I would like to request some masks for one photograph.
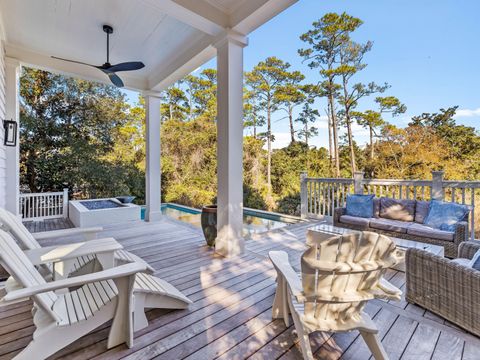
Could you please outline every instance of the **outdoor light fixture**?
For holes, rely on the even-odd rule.
[[[6,146],[10,146],[15,147],[17,142],[17,122],[12,120],[4,120],[3,123],[5,131],[4,144]]]

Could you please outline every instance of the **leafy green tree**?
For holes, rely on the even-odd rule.
[[[274,94],[274,99],[278,105],[278,109],[284,111],[289,120],[289,126],[290,130],[291,142],[295,142],[294,113],[294,109],[305,101],[307,97],[305,93],[304,88],[301,84],[305,77],[301,72],[297,71],[285,72],[285,80],[283,85],[277,87]]]
[[[347,129],[347,135],[350,152],[351,167],[352,175],[357,169],[356,160],[353,141],[352,124],[353,123],[352,112],[356,107],[360,99],[371,95],[375,93],[383,92],[389,87],[387,84],[380,86],[371,81],[369,84],[357,83],[351,85],[350,81],[354,75],[365,68],[367,64],[363,62],[364,55],[371,50],[373,44],[369,41],[364,44],[357,43],[351,40],[347,40],[342,44],[340,52],[340,64],[334,71],[340,76],[342,89],[339,99],[339,103],[343,106],[342,113],[342,117]],[[348,27],[350,32],[354,32],[363,22],[357,18],[351,17],[347,20],[351,23]]]
[[[454,119],[458,106],[454,106],[446,109],[442,108],[438,113],[424,113],[418,116],[413,117],[409,126],[419,126],[423,128],[429,128],[433,129],[434,133],[445,141],[448,145],[449,152],[448,155],[449,159],[457,161],[457,173],[451,175],[458,179],[462,178],[467,179],[477,179],[480,175],[480,163],[478,160],[480,153],[480,136],[475,128],[463,125],[458,125]]]
[[[217,86],[217,74],[215,69],[205,69],[198,76],[190,75],[183,79],[182,83],[185,87],[186,96],[189,110],[188,119],[192,120],[194,116],[201,116],[206,118],[211,121],[216,120],[217,106],[217,100],[216,96]]]
[[[267,184],[269,191],[269,195],[271,195],[271,155],[272,149],[271,144],[273,139],[272,128],[272,114],[278,110],[278,104],[275,98],[276,91],[282,86],[284,86],[288,76],[288,69],[291,65],[275,57],[269,57],[264,61],[259,62],[251,71],[246,73],[246,84],[255,94],[258,98],[260,107],[266,114],[267,132],[266,131],[267,147]]]
[[[337,177],[340,175],[340,165],[338,141],[338,129],[335,100],[338,97],[340,86],[335,82],[338,75],[336,69],[340,60],[340,53],[343,45],[350,40],[350,34],[357,26],[358,20],[345,13],[340,14],[334,13],[327,13],[320,19],[312,23],[312,28],[300,36],[300,39],[306,43],[307,47],[298,50],[299,55],[307,62],[309,67],[313,69],[319,69],[320,74],[324,80],[321,84],[328,100],[329,125],[331,129],[333,140],[333,148],[334,152],[333,157],[335,173]]]
[[[188,100],[184,91],[180,88],[176,86],[169,86],[166,90],[162,92],[162,96],[161,115],[162,121],[175,119],[180,120],[184,120],[188,118],[189,111],[189,107]]]
[[[53,74],[40,70],[24,68],[21,78],[20,93],[21,97],[20,122],[21,147],[20,162],[22,186],[27,186],[31,192],[57,191],[66,186],[79,197],[100,196],[105,194],[116,195],[111,192],[129,192],[129,184],[124,180],[136,165],[129,159],[118,157],[112,162],[105,156],[114,150],[116,139],[127,135],[121,131],[122,127],[131,125],[128,108],[122,93],[115,87],[94,83]]]
[[[298,133],[299,139],[303,139],[308,148],[309,144],[308,139],[314,136],[318,135],[318,128],[314,126],[309,125],[314,123],[320,115],[317,109],[311,109],[310,103],[306,102],[303,107],[302,111],[296,121],[302,124],[302,129]]]
[[[257,140],[257,129],[265,125],[266,121],[265,116],[261,112],[261,106],[259,100],[254,91],[250,91],[244,88],[244,127],[253,129],[253,137]]]

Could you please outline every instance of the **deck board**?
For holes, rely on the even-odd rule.
[[[289,226],[263,234],[256,234],[252,240],[247,241],[246,252],[242,257],[222,259],[205,246],[201,231],[171,219],[166,218],[156,223],[134,222],[105,227],[102,236],[113,236],[128,250],[146,259],[156,269],[156,275],[173,284],[193,301],[188,310],[172,311],[155,309],[147,312],[149,326],[135,334],[135,345],[130,349],[123,345],[107,350],[106,346],[109,324],[105,324],[54,355],[52,359],[199,359],[262,359],[271,358],[289,360],[302,358],[293,326],[287,328],[281,320],[271,320],[271,307],[275,290],[275,273],[267,257],[270,250],[286,250],[298,270],[300,253],[306,248],[304,244],[306,229],[312,224],[304,223]],[[379,329],[379,335],[392,359],[476,359],[480,350],[480,340],[437,316],[405,301],[398,302],[374,300],[367,305],[366,310],[373,318]],[[34,329],[30,312],[31,301],[0,307],[0,360],[13,358],[31,340]],[[312,349],[317,359],[370,359],[370,352],[357,332],[336,334],[316,333],[311,336]],[[30,224],[29,228],[33,231],[66,227],[67,223],[59,221],[47,224]],[[402,289],[405,285],[405,275],[392,269],[385,276]],[[71,239],[57,239],[43,242],[48,245],[71,241]]]

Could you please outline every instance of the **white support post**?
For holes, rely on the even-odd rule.
[[[242,233],[243,225],[243,49],[247,44],[247,37],[232,31],[228,31],[215,45],[217,52],[217,109],[218,113],[217,124],[217,178],[218,184],[217,207],[217,227],[216,252],[225,257],[237,256],[244,252],[244,241]]]
[[[69,199],[68,188],[64,188],[63,191],[63,211],[63,218],[68,218],[68,214],[69,204],[68,206]]]
[[[307,182],[307,172],[305,171],[300,173],[300,189],[301,209],[301,217],[302,219],[306,219],[308,215],[308,211]]]
[[[432,190],[431,197],[432,199],[437,200],[443,201],[444,199],[443,181],[445,172],[443,171],[432,171],[432,187],[431,192]]]
[[[358,171],[354,173],[354,193],[357,194],[363,194],[364,192],[363,184],[364,176],[364,172],[360,171]]]
[[[20,130],[19,117],[19,79],[21,68],[20,62],[15,59],[6,57],[6,75],[5,79],[6,89],[6,109],[5,120],[12,120],[17,122],[17,139],[15,147],[7,146],[5,147],[6,159],[6,171],[5,208],[14,214],[19,215],[19,199],[20,195],[19,188],[19,171],[20,151],[19,134]],[[3,131],[3,124],[1,124],[2,129]]]
[[[161,102],[159,97],[154,95],[145,94],[146,123],[146,189],[145,193],[146,201],[145,221],[159,221],[161,217],[161,168],[160,158],[161,154],[160,137],[160,106]]]

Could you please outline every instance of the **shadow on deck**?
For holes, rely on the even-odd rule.
[[[106,227],[102,235],[115,237],[127,249],[147,260],[156,270],[156,275],[173,284],[194,302],[187,311],[152,310],[148,312],[149,326],[135,334],[135,345],[130,349],[123,345],[107,350],[106,345],[109,326],[102,326],[56,354],[53,358],[76,359],[212,359],[302,359],[293,327],[286,328],[281,320],[271,320],[271,307],[275,290],[275,273],[266,255],[270,249],[282,249],[288,251],[291,261],[299,266],[298,259],[303,248],[306,229],[311,224],[301,223],[260,235],[247,242],[247,251],[242,257],[223,260],[206,247],[201,231],[184,225],[180,222],[166,218],[158,223],[135,222]],[[366,310],[372,316],[380,331],[380,336],[391,359],[479,359],[480,340],[427,311],[406,302],[387,302],[376,300],[369,303]],[[31,341],[34,328],[31,316],[31,302],[0,307],[0,359],[10,359]],[[369,359],[370,355],[365,345],[357,332],[332,335],[319,333],[310,337],[316,359]],[[391,270],[387,274],[388,279],[398,287],[405,288],[405,277],[403,273]],[[53,245],[52,240],[42,245]]]

